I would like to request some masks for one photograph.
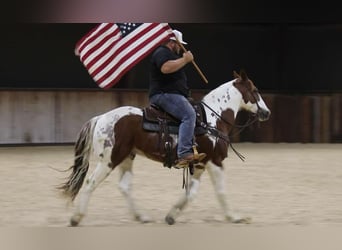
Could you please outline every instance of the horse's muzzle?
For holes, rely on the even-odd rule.
[[[272,113],[268,110],[263,109],[259,109],[257,112],[258,120],[260,121],[264,121],[268,120],[271,114]]]

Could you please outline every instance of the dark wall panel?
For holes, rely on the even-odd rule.
[[[341,48],[342,40],[342,25],[334,24],[302,24],[268,23],[171,23],[170,27],[181,30],[184,34],[184,39],[189,43],[186,47],[193,52],[197,64],[210,82],[206,85],[192,65],[188,65],[189,82],[192,89],[211,89],[231,79],[233,70],[246,69],[250,77],[260,89],[267,92],[297,94],[295,93],[341,92],[339,72],[341,65],[342,52]],[[3,35],[0,41],[2,59],[0,63],[0,88],[98,88],[73,52],[76,42],[96,24],[89,23],[19,23],[10,25],[2,25]],[[130,70],[114,88],[144,89],[148,88],[148,57]]]

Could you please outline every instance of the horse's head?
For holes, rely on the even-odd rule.
[[[269,119],[271,113],[268,107],[267,107],[258,90],[252,81],[248,78],[247,73],[243,70],[241,70],[239,75],[235,70],[233,73],[235,80],[236,81],[232,84],[239,90],[242,96],[241,105],[241,109],[251,112],[257,115],[260,122],[261,121],[265,121]]]

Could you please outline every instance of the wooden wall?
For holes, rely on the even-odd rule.
[[[17,144],[73,143],[82,124],[90,118],[119,106],[126,105],[132,105],[142,107],[148,104],[147,91],[131,91],[117,90],[113,91],[75,90],[64,91],[60,90],[1,90],[0,95],[0,145]],[[342,142],[342,94],[326,95],[298,95],[294,96],[288,95],[264,94],[264,99],[272,113],[270,120],[261,123],[257,122],[240,133],[232,136],[232,140],[236,142],[242,141],[261,142],[340,143]],[[248,113],[241,112],[237,119],[237,124],[242,124],[248,119]],[[203,96],[204,92],[194,91],[193,96],[197,101]]]
[[[240,141],[267,142],[281,142],[318,143],[342,143],[342,94],[326,95],[299,95],[297,96],[268,94],[263,97],[272,113],[271,117],[268,121],[261,123],[257,123],[251,126],[244,131],[237,140]],[[241,122],[246,120],[247,114],[243,114],[236,119]]]

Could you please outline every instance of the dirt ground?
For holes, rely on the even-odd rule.
[[[238,143],[233,146],[247,158],[243,163],[230,149],[228,158],[225,162],[225,168],[227,188],[227,199],[233,211],[252,218],[252,223],[245,227],[257,227],[299,225],[332,225],[342,229],[342,167],[341,162],[342,144],[296,144]],[[35,147],[0,147],[0,190],[0,227],[63,227],[67,226],[74,207],[66,205],[66,201],[59,196],[55,188],[69,173],[59,172],[53,169],[63,170],[69,167],[73,159],[73,146],[39,146]],[[133,191],[138,205],[155,220],[148,226],[165,226],[164,217],[173,204],[184,191],[182,187],[182,170],[165,168],[160,164],[138,156],[135,163]],[[118,171],[114,171],[95,191],[90,201],[88,214],[81,223],[81,226],[109,227],[122,226],[147,227],[133,220],[128,212],[126,204],[117,187],[118,181]],[[225,222],[211,184],[208,174],[203,173],[200,189],[197,197],[177,220],[174,226],[183,227],[194,225],[211,225],[216,226],[233,225]]]

